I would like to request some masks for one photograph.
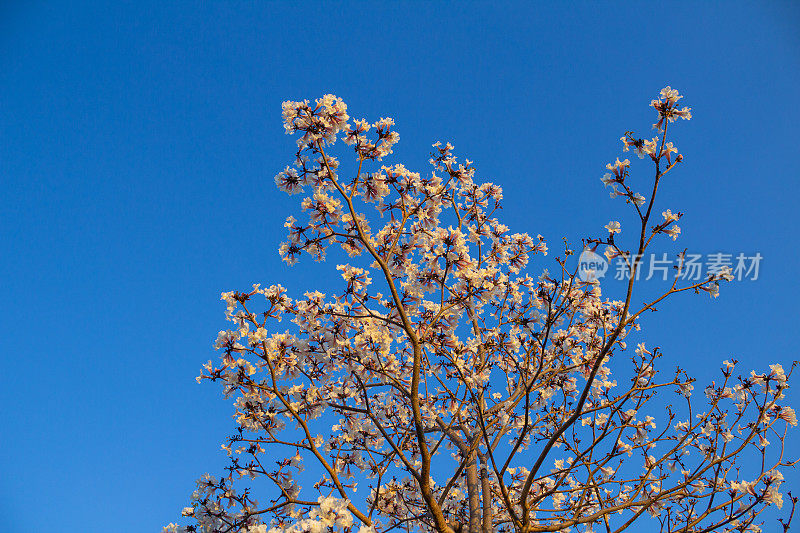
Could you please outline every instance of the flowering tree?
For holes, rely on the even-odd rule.
[[[556,273],[526,274],[531,256],[548,253],[543,238],[512,232],[496,218],[503,191],[493,183],[477,183],[471,161],[458,162],[450,144],[435,144],[428,176],[413,172],[399,164],[378,166],[399,139],[392,119],[350,121],[344,101],[334,96],[282,105],[286,133],[299,135],[294,163],[274,178],[279,188],[291,194],[313,190],[301,203],[308,220],[287,219],[288,240],[279,251],[289,265],[305,254],[322,261],[329,247],[341,248],[354,264],[338,264],[343,280],[340,290],[329,296],[315,290],[293,300],[280,285],[222,294],[233,328],[220,332],[215,346],[223,353],[219,364],[209,362],[198,380],[221,381],[226,396],[235,398],[237,430],[224,446],[231,463],[224,478],[202,477],[184,514],[194,525],[168,525],[164,531],[241,532],[381,532],[389,530],[455,532],[622,531],[640,520],[668,532],[759,531],[759,515],[769,505],[783,506],[781,468],[796,464],[783,456],[786,430],[798,423],[793,409],[781,404],[791,373],[774,363],[767,372],[735,378],[734,362],[724,361],[719,379],[694,396],[694,380],[680,368],[660,378],[655,368],[661,350],[639,343],[632,351],[625,340],[638,334],[645,311],[681,292],[718,294],[719,283],[732,278],[726,269],[691,284],[681,280],[682,259],[670,287],[656,297],[643,299],[634,291],[644,252],[660,237],[678,238],[680,213],[655,211],[657,192],[682,159],[666,132],[677,119],[691,119],[690,108],[678,106],[679,93],[667,86],[650,105],[659,113],[653,139],[642,139],[629,132],[622,137],[623,148],[650,162],[653,176],[646,195],[631,188],[629,159],[613,162],[602,180],[638,220],[631,240],[623,242],[620,222],[610,221],[606,238],[587,239],[586,246],[604,246],[606,257],[624,261],[629,273],[623,300],[604,299],[597,280],[583,281],[565,253],[555,260]],[[346,171],[331,150],[339,137],[356,154]],[[240,478],[258,479],[271,485],[260,502]],[[301,489],[297,474],[307,468],[308,487]],[[370,203],[379,214],[366,215]]]

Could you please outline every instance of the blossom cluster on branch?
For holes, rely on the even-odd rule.
[[[783,506],[781,468],[795,465],[783,452],[787,429],[797,424],[795,412],[783,402],[793,369],[774,364],[764,373],[736,376],[735,361],[723,363],[719,377],[697,395],[695,380],[680,368],[666,373],[655,370],[662,351],[639,341],[643,314],[679,292],[718,294],[720,283],[732,278],[728,269],[680,286],[680,275],[663,294],[639,302],[634,291],[643,253],[659,236],[678,239],[680,212],[654,210],[657,193],[682,158],[666,133],[673,121],[692,118],[689,107],[678,108],[679,93],[667,86],[650,105],[659,113],[652,140],[625,133],[622,147],[650,161],[653,177],[645,191],[633,190],[630,160],[611,162],[602,180],[615,198],[623,198],[637,221],[632,238],[625,240],[618,220],[607,224],[607,237],[586,240],[586,245],[604,245],[607,258],[623,258],[631,272],[623,299],[604,298],[599,282],[582,282],[569,262],[569,248],[545,271],[529,274],[531,259],[549,253],[543,237],[513,232],[498,218],[503,191],[497,184],[477,182],[472,161],[458,159],[451,144],[434,143],[428,174],[413,172],[401,164],[383,164],[399,139],[392,119],[351,120],[345,103],[335,96],[282,104],[285,130],[299,136],[294,161],[274,178],[278,188],[290,194],[307,193],[300,203],[305,220],[289,216],[280,255],[291,265],[305,254],[322,261],[331,247],[349,261],[338,266],[342,285],[334,292],[310,291],[293,299],[280,284],[222,293],[231,327],[218,334],[219,362],[208,361],[199,379],[220,382],[226,397],[234,400],[236,432],[223,446],[231,460],[224,477],[202,477],[183,515],[194,523],[164,527],[166,532],[383,532],[392,530],[454,532],[621,531],[641,520],[664,532],[759,531],[759,516],[768,505]],[[343,166],[333,151],[340,139],[353,159]],[[264,494],[257,500],[252,487],[256,482]]]

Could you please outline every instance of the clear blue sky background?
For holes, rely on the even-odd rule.
[[[393,159],[424,171],[430,143],[451,139],[459,152],[475,160],[481,177],[501,183],[506,193],[504,216],[513,229],[546,236],[556,250],[563,235],[575,240],[598,231],[610,218],[625,220],[599,181],[605,163],[620,155],[619,136],[629,128],[647,134],[655,113],[646,106],[664,84],[680,88],[696,117],[675,132],[686,162],[665,189],[662,206],[686,212],[681,243],[698,251],[760,252],[764,256],[760,280],[729,286],[718,299],[683,297],[648,319],[648,342],[666,349],[665,370],[679,363],[703,381],[715,378],[720,360],[736,356],[744,369],[797,359],[798,239],[797,221],[800,54],[800,7],[795,3],[558,3],[555,7],[530,3],[339,4],[242,2],[134,2],[5,2],[0,7],[0,272],[4,304],[0,310],[0,409],[0,532],[151,532],[177,517],[200,473],[219,473],[225,461],[218,447],[233,427],[230,405],[215,386],[194,383],[202,362],[215,356],[210,343],[225,325],[219,292],[279,281],[295,293],[325,286],[319,279],[334,265],[285,268],[275,252],[283,234],[281,224],[296,202],[275,190],[271,177],[290,161],[294,143],[280,127],[280,101],[316,97],[330,91],[346,99],[355,117],[394,116],[401,139]]]

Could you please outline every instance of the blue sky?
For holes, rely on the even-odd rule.
[[[153,531],[176,518],[200,473],[219,473],[225,459],[218,447],[233,428],[231,408],[214,386],[194,383],[202,363],[215,356],[210,344],[225,325],[220,291],[248,288],[254,282],[284,284],[293,293],[324,287],[333,265],[284,267],[277,254],[284,217],[295,210],[295,202],[277,191],[271,178],[290,161],[294,144],[280,126],[280,102],[334,93],[346,100],[355,117],[394,116],[401,139],[392,160],[426,172],[430,143],[450,139],[460,154],[474,160],[480,177],[505,187],[504,217],[513,230],[543,234],[557,250],[561,239],[598,235],[610,218],[626,221],[599,181],[606,163],[620,154],[619,136],[630,128],[647,135],[655,113],[646,106],[664,84],[680,89],[695,118],[677,128],[675,140],[686,160],[664,189],[661,206],[686,212],[680,244],[701,252],[762,253],[760,279],[728,286],[717,300],[687,296],[667,305],[647,320],[648,341],[665,349],[665,370],[678,363],[703,381],[714,379],[720,361],[737,356],[743,370],[795,359],[798,285],[797,178],[800,66],[800,5],[788,2],[736,3],[506,3],[281,3],[249,2],[189,3],[144,1],[111,3],[8,1],[0,5],[0,275],[5,303],[0,311],[2,345],[0,530],[11,533]]]

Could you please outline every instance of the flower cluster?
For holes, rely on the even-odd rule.
[[[677,105],[678,101],[683,98],[677,91],[668,86],[660,91],[660,98],[652,100],[650,106],[654,108],[659,114],[659,121],[653,125],[654,129],[665,130],[665,123],[673,122],[679,118],[686,120],[692,119],[691,108],[687,107],[679,109]]]

